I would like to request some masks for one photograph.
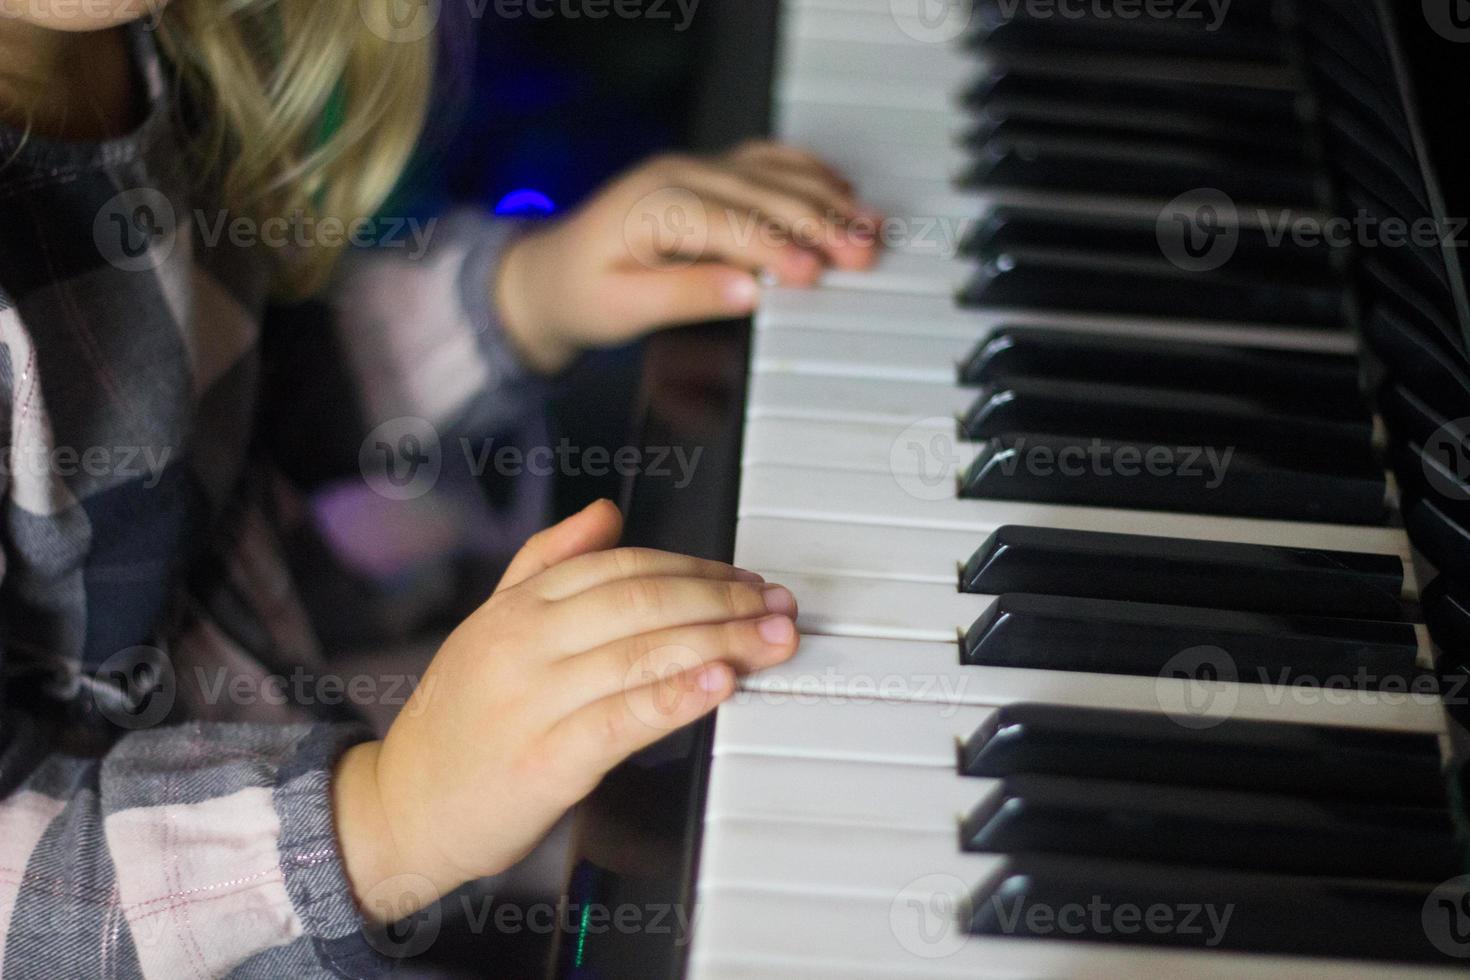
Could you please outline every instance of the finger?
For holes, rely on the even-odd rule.
[[[829,260],[848,268],[859,263],[859,257],[871,253],[871,248],[858,243],[845,233],[846,221],[839,213],[825,209],[821,202],[810,200],[797,192],[758,181],[742,170],[702,167],[691,170],[686,176],[688,186],[707,199],[727,202],[746,212],[752,211],[774,226],[787,232],[786,239],[797,245],[808,243]]]
[[[841,171],[813,152],[786,144],[764,141],[754,141],[737,148],[731,155],[731,159],[753,161],[821,173],[832,184],[842,189],[849,195],[853,193],[853,185]]]
[[[531,537],[513,559],[496,590],[497,593],[516,586],[562,562],[581,555],[614,547],[622,534],[622,517],[617,507],[608,500],[598,500],[579,513]]]
[[[546,635],[555,638],[553,653],[574,654],[644,633],[682,626],[761,618],[771,613],[796,618],[798,605],[789,590],[777,585],[678,577],[623,579],[597,586],[561,602],[552,603],[541,613]]]
[[[556,688],[568,712],[622,691],[631,691],[676,674],[692,671],[713,663],[726,663],[739,673],[748,673],[786,662],[795,652],[800,640],[794,623],[789,617],[774,615],[760,619],[662,630],[622,640],[567,659],[554,666],[559,675]]]
[[[808,169],[757,161],[745,161],[735,165],[736,171],[752,182],[799,197],[816,207],[825,215],[832,215],[841,220],[848,220],[856,216],[860,209],[851,193],[843,190],[823,174]]]
[[[764,582],[760,575],[723,563],[648,549],[623,548],[582,555],[563,562],[539,576],[534,584],[536,593],[548,601],[557,601],[606,583],[621,579],[663,577],[703,578],[722,581]]]
[[[657,328],[747,316],[753,311],[760,296],[760,289],[750,272],[727,265],[699,263],[685,268],[616,273],[606,277],[603,307],[609,322],[616,325],[620,334],[630,335]]]
[[[588,705],[555,725],[547,735],[548,756],[568,760],[570,772],[592,770],[601,775],[634,753],[708,714],[734,692],[735,673],[726,664],[712,664],[694,671],[677,674],[629,692],[617,693]]]

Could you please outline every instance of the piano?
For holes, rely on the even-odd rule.
[[[634,541],[732,560],[793,588],[802,603],[803,648],[790,664],[749,678],[715,716],[618,768],[581,810],[554,970],[566,978],[1224,977],[1450,977],[1470,964],[1470,871],[1464,771],[1470,671],[1470,324],[1458,245],[1420,113],[1407,38],[1420,6],[1361,0],[1236,0],[1230,5],[998,0],[788,0],[735,6],[733,30],[774,34],[771,71],[749,50],[743,64],[769,87],[770,131],[831,158],[886,215],[884,256],[870,273],[830,273],[816,290],[769,289],[753,325],[704,328],[660,338],[649,351],[643,443],[712,448],[689,488],[642,478],[626,503]],[[765,114],[768,100],[723,100],[726,111]],[[1422,14],[1441,36],[1458,28],[1429,3]]]

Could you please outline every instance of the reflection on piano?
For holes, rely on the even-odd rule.
[[[751,678],[717,717],[614,773],[586,809],[568,901],[599,912],[604,928],[562,938],[557,967],[564,977],[825,978],[1082,976],[1327,977],[1450,975],[1470,962],[1470,888],[1464,799],[1448,773],[1467,712],[1470,635],[1470,332],[1459,260],[1416,117],[1395,17],[1420,15],[1371,0],[1235,0],[1234,4],[903,0],[785,0],[774,83],[774,135],[826,155],[884,212],[887,253],[871,273],[831,273],[816,291],[770,290],[750,335],[748,380],[717,388],[745,416],[738,479],[718,463],[689,494],[733,508],[736,562],[792,587],[802,601],[803,650],[790,664]],[[746,357],[743,335],[714,332],[664,340],[661,364],[680,377],[680,353],[705,367]],[[669,438],[722,439],[718,416],[684,433],[654,400],[650,418]],[[633,490],[633,526],[655,509],[689,517],[689,502]],[[720,542],[650,536],[641,542],[728,557]],[[611,928],[625,905],[647,929]]]

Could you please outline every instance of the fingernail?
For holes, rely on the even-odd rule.
[[[726,301],[733,310],[748,310],[753,308],[759,299],[759,286],[753,277],[742,275],[732,279],[726,289]]]
[[[774,645],[783,645],[790,642],[795,633],[795,627],[792,621],[786,616],[777,615],[764,618],[757,622],[756,627],[759,636],[767,643]]]
[[[723,691],[729,684],[729,669],[720,663],[706,667],[698,673],[697,683],[700,689],[707,693],[717,693]]]
[[[778,585],[769,585],[763,591],[763,597],[767,612],[793,617],[797,614],[797,605],[794,595],[787,589]]]
[[[762,575],[749,570],[737,568],[735,571],[735,580],[748,583],[764,583],[765,579]]]

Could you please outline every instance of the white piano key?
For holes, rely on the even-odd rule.
[[[755,692],[740,691],[720,710],[715,736],[714,755],[740,754],[854,761],[954,769],[957,746],[995,719],[994,707],[908,702],[866,702],[817,698],[808,703],[793,698],[783,701]]]
[[[1437,698],[1410,692],[1369,692],[1157,678],[1011,668],[965,666],[960,663],[957,644],[813,635],[804,635],[798,654],[785,664],[740,679],[741,690],[776,704],[807,703],[829,699],[864,702],[891,701],[998,707],[1019,702],[1178,714],[1185,722],[1196,725],[1208,718],[1234,718],[1441,734],[1445,728],[1443,707]]]
[[[944,46],[936,49],[923,58],[906,57],[912,54],[912,46],[906,42],[834,40],[812,33],[786,38],[780,46],[780,70],[776,85],[778,94],[788,79],[847,77],[871,78],[873,63],[882,62],[885,78],[906,82],[921,81],[930,87],[931,97],[943,98],[946,93],[961,93],[969,89],[987,70],[986,61]]]
[[[739,888],[841,895],[844,899],[860,895],[891,900],[917,881],[941,881],[958,876],[965,884],[955,897],[962,898],[1001,872],[1005,859],[997,855],[960,852],[955,825],[938,830],[898,828],[873,829],[812,823],[741,819],[710,821],[700,861],[701,888]],[[985,792],[977,791],[973,803],[978,804],[990,790],[990,780],[971,780],[985,786]],[[811,777],[820,787],[825,769],[812,770]]]
[[[706,799],[705,816],[707,825],[730,819],[808,822],[859,827],[948,832],[956,839],[958,822],[994,791],[999,781],[961,776],[956,769],[857,762],[734,755],[722,756],[713,772]]]
[[[791,371],[861,377],[895,377],[956,383],[959,368],[993,333],[996,326],[1021,326],[1017,319],[994,313],[963,335],[928,334],[917,324],[906,332],[807,328],[793,324],[789,317],[773,328],[769,324],[758,332],[753,371]],[[1136,320],[1120,323],[1119,328],[1105,331],[1087,326],[1076,332],[1211,343],[1231,345],[1231,330],[1216,328],[1212,337],[1208,328],[1183,331],[1161,321]],[[1053,319],[1042,325],[1043,329],[1075,329]],[[1321,331],[1306,336],[1314,341]]]
[[[841,576],[945,584],[957,583],[959,567],[984,543],[990,532],[842,524],[819,521],[746,516],[740,521],[735,561],[740,567],[772,569],[776,576],[787,572],[818,576]],[[1366,553],[1395,555],[1405,564],[1405,598],[1418,598],[1408,539],[1394,530],[1372,541]]]
[[[1334,353],[1356,353],[1356,338],[1345,332],[1214,321],[1194,321],[1162,318],[1112,316],[1030,310],[961,309],[955,305],[951,297],[895,294],[836,288],[829,284],[817,289],[767,288],[755,321],[758,330],[832,331],[841,334],[878,333],[904,337],[912,334],[977,341],[1001,325],[1052,326],[1060,329],[1124,336],[1156,336],[1163,339]],[[847,339],[841,335],[826,342],[839,347]],[[810,343],[823,344],[818,337]]]
[[[701,888],[690,965],[691,980],[755,980],[761,978],[832,980],[907,978],[1010,980],[1044,977],[1054,980],[1133,980],[1140,977],[1190,977],[1199,980],[1279,980],[1284,977],[1310,977],[1318,980],[1428,980],[1463,975],[1455,969],[1400,964],[1087,943],[1077,941],[963,936],[950,893],[940,891],[946,883],[953,890],[965,884],[962,877],[943,872],[914,882],[914,888],[889,897],[848,897],[738,888]],[[924,894],[939,894],[946,900],[930,904]]]
[[[892,437],[896,439],[905,427],[919,420],[953,419],[968,409],[977,398],[974,390],[962,388],[952,382],[890,379],[852,379],[819,375],[804,375],[786,371],[768,371],[752,376],[747,411],[751,418],[767,416],[838,421],[863,421],[896,426]],[[765,339],[758,337],[755,342],[758,349]]]
[[[900,473],[883,474],[796,466],[759,464],[746,467],[742,478],[740,518],[755,516],[853,524],[944,529],[986,534],[1005,524],[1078,529],[1373,553],[1398,553],[1403,532],[1392,528],[1308,523],[1159,512],[1074,507],[1026,502],[958,499],[952,495],[933,500],[932,487],[915,483]]]
[[[955,644],[957,636],[966,631],[992,607],[997,597],[959,592],[957,582],[933,583],[866,578],[844,578],[785,571],[754,564],[744,566],[788,587],[797,597],[800,604],[800,626],[804,634],[920,641]],[[1420,666],[1429,667],[1433,664],[1432,648],[1426,628],[1416,625]],[[1333,683],[1345,687],[1352,683],[1352,670],[1345,667],[1340,676],[1318,679],[1319,683]]]
[[[823,274],[822,284],[828,287],[869,291],[954,297],[971,281],[975,273],[975,264],[969,260],[938,252],[913,251],[901,248],[883,250],[873,265],[864,271],[829,269]]]

